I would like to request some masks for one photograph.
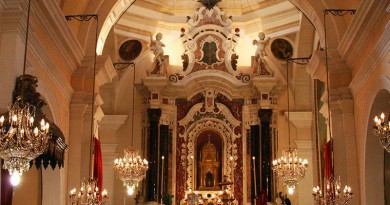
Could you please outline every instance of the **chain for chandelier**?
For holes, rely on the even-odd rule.
[[[107,203],[108,195],[106,189],[101,192],[98,186],[98,179],[94,178],[93,174],[92,165],[92,160],[93,150],[92,146],[94,142],[94,117],[95,95],[96,68],[97,55],[96,50],[97,46],[98,34],[98,24],[99,26],[98,18],[98,14],[87,14],[85,15],[73,15],[65,16],[66,20],[70,21],[70,20],[74,19],[78,21],[88,21],[95,18],[96,27],[95,36],[95,46],[94,53],[93,72],[92,92],[91,107],[91,122],[90,145],[89,168],[89,177],[82,180],[81,186],[79,191],[76,195],[76,190],[75,188],[71,190],[69,196],[69,200],[70,204],[75,205],[104,205]]]
[[[8,104],[8,113],[0,117],[0,156],[4,161],[3,168],[9,171],[12,176],[11,181],[12,185],[17,185],[20,180],[20,176],[30,168],[30,161],[41,155],[46,150],[49,138],[48,133],[50,124],[43,119],[39,123],[36,117],[37,107],[26,101],[24,94],[24,84],[21,85],[21,95],[15,97],[14,101]],[[28,4],[27,21],[24,54],[23,75],[19,76],[20,83],[23,83],[23,80],[29,80],[36,81],[35,77],[26,74],[26,65],[27,47],[29,32],[31,5],[31,0],[29,0]]]
[[[324,194],[319,186],[313,188],[313,191],[312,195],[316,203],[322,205],[344,205],[349,203],[353,195],[351,187],[346,184],[342,192],[341,189],[341,180],[340,176],[336,177],[334,175],[334,159],[333,146],[332,144],[331,157],[331,164],[332,174],[330,177],[325,179],[324,190],[325,190]],[[325,49],[325,57],[326,79],[327,98],[328,118],[328,125],[329,135],[331,142],[333,142],[333,138],[331,126],[330,93],[329,75],[330,75],[328,63],[328,50],[326,34],[326,15],[330,13],[335,16],[342,16],[348,13],[352,15],[355,14],[356,10],[351,10],[329,9],[325,9],[323,18],[324,22],[324,27]]]
[[[289,88],[289,61],[295,62],[293,61],[297,59],[287,59],[286,63],[287,73],[287,98],[288,116],[287,114],[288,122],[288,148],[284,149],[282,153],[282,157],[273,161],[272,166],[273,171],[275,172],[277,176],[281,178],[283,182],[283,185],[287,187],[289,194],[293,194],[295,188],[299,181],[303,178],[308,167],[308,161],[305,159],[298,158],[296,149],[291,146],[290,127],[290,111]],[[306,59],[306,60],[311,58],[299,58],[299,60]]]
[[[127,187],[127,191],[129,195],[133,194],[136,187],[138,187],[139,182],[143,180],[146,175],[146,171],[148,170],[148,161],[141,158],[139,150],[133,147],[134,131],[134,120],[135,88],[135,66],[136,65],[132,64],[133,74],[133,86],[132,90],[133,94],[132,105],[132,126],[131,147],[124,150],[124,156],[121,158],[115,159],[114,164],[114,170],[117,177],[119,179],[122,181],[124,186]]]

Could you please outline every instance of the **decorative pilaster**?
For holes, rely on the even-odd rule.
[[[24,16],[22,11],[24,6],[28,2],[21,1],[16,2],[7,3],[6,7],[10,6],[10,9],[2,10],[0,14],[1,18],[0,19],[0,65],[0,82],[1,92],[3,97],[0,100],[0,113],[3,113],[7,111],[7,106],[12,100],[12,94],[16,81],[17,76],[22,74],[23,67],[24,47],[25,43],[24,41],[25,37],[26,23],[26,16]],[[16,4],[14,5],[8,5],[9,4]]]
[[[312,189],[314,186],[314,170],[313,172],[315,166],[313,156],[312,133],[312,125],[313,119],[312,112],[289,112],[291,124],[296,128],[297,137],[294,141],[297,146],[297,153],[299,157],[303,159],[307,159],[309,164],[308,168],[303,179],[299,181],[298,185],[298,189],[297,196],[299,204],[306,205],[310,205],[315,203],[312,196],[311,197]]]
[[[334,151],[335,175],[341,175],[342,184],[347,184],[352,187],[354,196],[360,196],[359,183],[358,179],[359,175],[358,171],[356,143],[354,110],[354,103],[350,92],[348,88],[339,88],[336,90],[331,90],[331,102],[332,126],[331,126],[334,139]],[[352,202],[354,204],[360,204],[360,197],[353,197]]]
[[[111,196],[114,196],[114,182],[115,178],[114,171],[113,167],[115,158],[119,155],[116,153],[116,149],[118,145],[119,144],[103,144],[102,142],[101,147],[102,154],[103,168],[103,178],[104,182],[103,186]],[[114,204],[113,197],[109,197],[108,202],[110,204]]]
[[[76,98],[81,98],[83,94],[75,94],[74,98],[74,102],[70,104],[70,111],[69,136],[68,143],[72,150],[71,152],[68,152],[68,167],[78,167],[81,169],[76,169],[68,172],[67,180],[68,182],[68,188],[69,190],[74,187],[78,187],[83,176],[88,176],[88,171],[81,171],[84,170],[88,170],[88,166],[89,164],[88,160],[83,157],[83,149],[85,149],[82,143],[86,141],[90,138],[84,135],[84,129],[87,129],[84,125],[84,119],[88,105],[87,103],[84,103],[80,100],[76,100]],[[86,164],[87,168],[83,168]],[[91,127],[88,126],[88,131]],[[86,154],[89,156],[89,153]]]
[[[147,199],[145,200],[150,201],[157,202],[158,198],[158,194],[157,190],[158,186],[158,160],[159,162],[158,155],[159,157],[158,146],[159,137],[158,135],[159,129],[158,131],[158,126],[161,115],[161,109],[148,109],[148,114],[150,126],[149,127],[149,135],[148,152],[148,156],[149,168],[147,174]]]

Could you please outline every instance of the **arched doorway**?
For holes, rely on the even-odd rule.
[[[390,154],[385,151],[381,146],[379,142],[378,137],[374,135],[372,131],[373,121],[374,117],[382,112],[388,112],[390,107],[390,92],[386,90],[380,90],[377,94],[373,102],[368,119],[368,123],[366,143],[365,158],[366,156],[365,165],[365,175],[364,177],[366,200],[363,204],[385,204],[385,198],[390,201]]]

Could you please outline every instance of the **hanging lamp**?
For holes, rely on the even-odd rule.
[[[317,204],[324,205],[344,205],[349,203],[353,195],[352,190],[350,186],[347,185],[346,184],[342,192],[341,180],[340,176],[336,177],[334,175],[334,162],[333,141],[333,137],[332,132],[331,125],[330,94],[329,74],[328,59],[328,51],[326,37],[326,15],[330,13],[335,16],[342,16],[348,13],[352,15],[355,14],[356,10],[351,10],[329,9],[324,9],[324,20],[325,42],[325,54],[326,82],[327,93],[328,123],[328,127],[331,144],[331,166],[332,172],[330,177],[325,179],[324,193],[319,186],[313,188],[312,196]]]
[[[89,167],[89,177],[83,179],[78,193],[74,187],[70,192],[69,195],[69,201],[71,205],[104,205],[107,203],[108,195],[106,190],[101,191],[98,185],[98,179],[94,178],[92,168],[92,158],[93,152],[92,145],[94,142],[94,115],[95,93],[96,69],[96,59],[97,57],[96,50],[98,31],[98,14],[89,14],[87,15],[73,15],[65,16],[66,20],[71,21],[69,20],[75,19],[79,21],[88,21],[94,18],[96,23],[95,44],[94,54],[93,71],[92,93],[91,106],[91,123],[90,144]]]
[[[282,153],[282,157],[272,161],[272,168],[276,175],[282,179],[283,185],[287,187],[289,194],[293,194],[295,188],[299,181],[303,178],[308,167],[308,161],[305,159],[298,158],[296,149],[291,146],[290,127],[290,113],[289,92],[289,60],[286,61],[287,75],[287,90],[288,116],[287,114],[288,120],[288,148],[284,149]]]
[[[124,156],[120,158],[115,159],[114,163],[114,167],[115,175],[122,181],[124,186],[127,187],[127,191],[128,195],[133,195],[135,188],[138,187],[139,182],[141,182],[146,175],[146,171],[148,170],[148,162],[146,159],[142,159],[140,155],[140,151],[133,147],[134,131],[134,120],[135,86],[135,66],[136,65],[132,64],[133,72],[133,82],[132,115],[132,130],[131,143],[131,147],[124,150]]]
[[[11,183],[15,186],[19,184],[20,176],[30,168],[30,161],[42,154],[46,149],[49,138],[48,135],[49,127],[49,123],[42,119],[39,123],[36,117],[37,111],[37,107],[26,100],[25,91],[25,86],[21,85],[21,94],[15,97],[15,99],[8,106],[8,113],[0,117],[0,156],[4,161],[3,168],[9,171],[12,176],[11,179]],[[27,48],[30,20],[31,4],[31,0],[29,0],[28,4],[27,21],[25,43],[23,73],[19,78],[22,83],[32,81],[33,82],[37,81],[36,77],[26,74],[26,64]]]

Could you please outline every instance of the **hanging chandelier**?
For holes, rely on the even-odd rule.
[[[95,34],[95,47],[94,51],[93,72],[92,90],[91,107],[91,123],[90,144],[89,167],[89,179],[84,178],[82,182],[80,190],[76,196],[76,188],[72,189],[69,194],[69,201],[71,205],[104,205],[107,203],[108,195],[106,189],[101,192],[98,186],[99,185],[101,186],[102,183],[99,184],[99,179],[94,178],[94,173],[92,169],[92,159],[93,151],[92,147],[93,143],[96,143],[96,140],[94,140],[94,117],[95,95],[96,71],[96,57],[97,59],[96,49],[98,38],[98,14],[85,14],[80,15],[71,15],[65,16],[66,20],[71,21],[69,20],[75,19],[78,21],[88,21],[95,18],[96,27]]]
[[[390,113],[389,115],[386,122],[384,113],[381,113],[380,118],[379,119],[376,115],[374,121],[375,122],[373,132],[376,136],[378,136],[381,146],[388,152],[390,153]]]
[[[27,21],[24,56],[23,75],[19,76],[21,84],[16,86],[21,86],[21,94],[15,97],[13,102],[8,104],[8,113],[0,117],[0,157],[4,159],[3,168],[9,171],[12,176],[11,179],[11,183],[15,186],[19,184],[20,176],[30,168],[30,161],[34,159],[43,153],[47,147],[48,139],[49,124],[43,120],[39,123],[36,117],[36,112],[37,108],[26,100],[23,81],[24,79],[33,81],[37,81],[35,77],[25,74],[26,70],[26,59],[29,27],[29,23],[31,7],[31,0],[29,0],[28,4]]]
[[[121,180],[127,188],[128,190],[128,194],[131,195],[133,194],[135,189],[138,185],[139,182],[143,180],[143,179],[146,175],[146,172],[148,168],[148,162],[146,159],[142,159],[139,154],[138,150],[134,148],[129,148],[124,150],[124,154],[123,158],[115,159],[114,164],[114,168],[117,178]]]
[[[288,120],[288,129],[289,147],[282,152],[282,157],[273,161],[272,166],[272,170],[277,173],[275,174],[283,180],[283,186],[286,186],[290,195],[292,195],[296,186],[300,180],[304,178],[306,171],[308,167],[308,161],[305,159],[298,158],[296,149],[291,147],[290,138],[290,114],[289,91],[289,68],[288,66],[290,61],[297,63],[295,60],[299,60],[305,63],[311,58],[300,58],[292,59],[288,58],[286,62],[287,74],[287,98],[288,116],[287,114]]]
[[[283,181],[283,185],[287,187],[290,194],[293,194],[295,187],[298,183],[298,181],[302,179],[305,175],[305,173],[308,167],[308,161],[305,159],[298,158],[297,155],[296,150],[291,148],[288,148],[283,151],[282,157],[276,160],[273,160],[273,164],[272,169],[276,172],[277,176],[281,177]]]
[[[69,201],[71,205],[103,205],[105,204],[107,199],[108,199],[107,191],[103,190],[100,195],[99,189],[97,185],[97,180],[95,179],[84,179],[81,186],[80,190],[76,195],[76,190],[75,188],[70,191],[69,197]]]
[[[3,168],[9,171],[12,176],[11,180],[14,185],[17,185],[18,177],[30,169],[30,161],[34,159],[45,151],[48,141],[48,136],[49,124],[43,118],[40,123],[36,122],[35,119],[36,107],[24,101],[20,98],[14,102],[8,105],[8,117],[7,121],[4,116],[0,116],[0,157],[4,159]]]
[[[324,195],[319,186],[313,188],[313,192],[312,194],[316,203],[320,205],[344,205],[349,203],[352,198],[353,193],[351,187],[347,185],[344,188],[342,192],[341,189],[341,180],[339,175],[335,180],[333,176],[328,180],[325,181],[326,191],[325,189]]]
[[[334,160],[333,143],[331,143],[331,163],[330,161],[331,171],[330,175],[325,180],[325,194],[319,186],[313,188],[313,192],[312,195],[317,204],[324,205],[345,205],[349,203],[352,199],[353,194],[350,186],[346,185],[343,191],[341,191],[341,180],[339,175],[335,180],[334,173]],[[324,22],[325,40],[325,58],[326,80],[327,98],[328,120],[328,125],[329,135],[332,142],[333,142],[333,138],[331,124],[331,110],[330,106],[331,102],[330,93],[329,73],[328,58],[328,51],[326,37],[326,15],[330,13],[335,16],[342,16],[348,13],[352,15],[355,14],[356,10],[327,9],[325,9],[323,18]]]
[[[148,168],[148,162],[146,159],[142,159],[140,155],[140,151],[133,147],[131,147],[124,150],[124,154],[123,158],[119,158],[114,160],[114,170],[117,178],[123,181],[124,186],[127,187],[127,191],[128,195],[133,195],[135,188],[138,187],[139,182],[141,182],[146,175]],[[135,94],[134,96],[135,90],[135,64],[132,64],[133,72],[133,89],[132,87],[133,92],[132,101],[132,121],[131,128],[132,126],[131,146],[133,146],[134,130],[134,112]]]

